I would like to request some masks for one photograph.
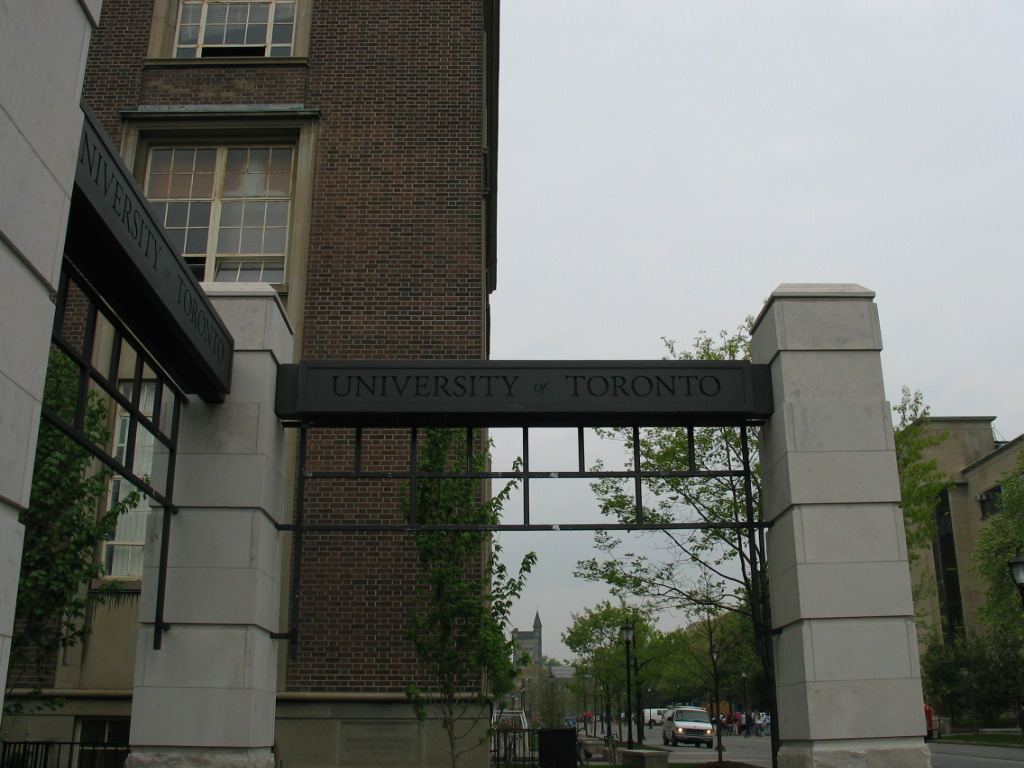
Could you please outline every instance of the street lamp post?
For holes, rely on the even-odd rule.
[[[1008,562],[1008,566],[1012,577],[1021,595],[1022,601],[1024,601],[1024,556],[1018,555]]]
[[[645,740],[644,736],[643,703],[643,691],[641,683],[639,665],[635,646],[633,647],[633,660],[632,658],[635,689],[634,709],[633,716],[635,720],[637,741],[641,746]]]
[[[626,706],[627,728],[627,748],[631,750],[634,749],[632,724],[633,716],[632,710],[631,677],[631,645],[634,635],[634,629],[632,624],[625,624],[620,629],[621,636],[625,644],[626,662],[626,687],[627,701]]]
[[[719,678],[717,661],[718,657],[718,648],[712,647],[710,652],[712,661],[712,669],[714,696],[714,718],[713,726],[716,736],[716,740],[719,764],[723,763],[723,756],[724,748],[722,742],[721,713],[721,701],[719,687]]]
[[[742,670],[741,675],[743,686],[743,705],[742,710],[747,716],[748,728],[749,726],[748,692],[747,681],[747,672]]]

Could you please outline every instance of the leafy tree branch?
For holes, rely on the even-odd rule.
[[[98,466],[88,451],[45,420],[40,423],[29,507],[20,517],[25,532],[7,685],[8,693],[30,681],[32,690],[28,697],[6,698],[5,714],[17,714],[41,705],[41,680],[51,675],[60,651],[76,646],[89,632],[84,620],[91,604],[102,602],[120,588],[116,582],[106,582],[97,589],[89,589],[93,581],[104,575],[104,565],[95,558],[98,545],[113,536],[119,515],[138,506],[142,495],[135,490],[108,508],[108,491],[113,472],[105,466]],[[73,423],[79,387],[78,368],[65,356],[54,351],[50,358],[42,402],[68,423]],[[96,392],[89,392],[82,431],[93,444],[104,445],[111,439],[109,403]]]
[[[480,530],[427,530],[414,533],[420,568],[408,635],[426,670],[427,683],[409,686],[406,692],[422,724],[432,715],[441,726],[445,739],[437,744],[447,752],[454,768],[462,754],[480,745],[480,740],[466,738],[489,712],[491,698],[501,698],[513,689],[518,669],[513,660],[513,647],[509,631],[509,614],[537,557],[527,553],[514,576],[499,559],[500,549],[488,532]],[[419,467],[423,473],[448,473],[446,477],[420,477],[417,486],[417,520],[424,525],[495,525],[512,486],[507,486],[494,496],[486,499],[479,480],[459,474],[483,471],[488,462],[488,450],[478,450],[482,441],[477,434],[469,438],[477,450],[466,451],[466,431],[455,429],[429,429],[421,434]]]

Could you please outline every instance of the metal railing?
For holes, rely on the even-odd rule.
[[[49,742],[30,742],[3,742],[0,746],[0,768],[123,768],[130,749],[127,743]]]
[[[533,730],[510,728],[500,728],[494,732],[491,738],[491,768],[520,768],[537,765],[538,760],[537,743],[537,731]]]

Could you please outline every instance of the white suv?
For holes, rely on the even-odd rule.
[[[677,707],[666,711],[663,723],[663,741],[665,745],[692,744],[696,746],[702,745],[712,749],[714,728],[705,709],[694,707]]]

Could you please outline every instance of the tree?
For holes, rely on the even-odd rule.
[[[105,583],[97,589],[88,588],[93,580],[104,576],[104,566],[95,557],[98,544],[114,535],[118,515],[137,506],[142,496],[137,492],[129,493],[116,504],[105,506],[113,472],[104,466],[98,466],[89,452],[44,419],[39,429],[29,507],[20,517],[25,533],[10,656],[10,672],[7,683],[8,692],[29,682],[32,690],[28,697],[6,698],[5,714],[19,714],[41,704],[41,681],[50,673],[60,651],[77,645],[89,631],[83,620],[91,603],[102,602],[120,588],[116,582]],[[42,402],[66,422],[73,424],[80,379],[77,367],[64,354],[51,353]],[[96,392],[89,392],[81,433],[94,445],[105,445],[110,439],[108,402]]]
[[[605,722],[609,727],[612,720],[612,713],[625,710],[619,703],[625,701],[625,653],[621,636],[621,627],[629,622],[634,628],[634,670],[642,675],[653,658],[652,640],[657,634],[653,627],[652,610],[649,606],[628,606],[622,601],[617,605],[605,601],[579,614],[573,613],[571,626],[563,633],[562,638],[567,647],[577,655],[577,676],[587,676],[594,681],[603,700]],[[642,689],[646,679],[639,677],[635,682],[636,691]]]
[[[577,563],[576,575],[610,584],[614,595],[637,597],[654,605],[693,611],[701,607],[716,614],[726,610],[744,616],[751,624],[756,650],[764,676],[768,709],[774,710],[774,685],[772,651],[766,630],[771,627],[763,537],[750,529],[712,527],[689,530],[663,529],[643,538],[661,551],[658,558],[625,550],[622,540],[604,532],[594,538],[603,559],[593,558]],[[672,471],[689,465],[700,471],[700,476],[683,478],[644,477],[645,521],[652,524],[686,522],[741,525],[763,520],[756,441],[746,438],[738,426],[698,427],[691,432],[686,428],[650,428],[639,431],[641,469],[646,472]],[[749,360],[749,319],[733,332],[722,331],[715,337],[702,331],[687,350],[666,339],[667,360]],[[629,481],[610,477],[592,485],[602,505],[602,513],[624,523],[632,520],[634,497]],[[600,430],[603,437],[622,441],[629,455],[634,454],[632,429]],[[750,466],[749,488],[742,471],[745,456]]]
[[[622,539],[603,532],[594,537],[600,556],[577,563],[576,575],[610,584],[614,595],[637,597],[656,605],[690,610],[729,611],[746,617],[751,624],[761,675],[755,681],[766,709],[773,710],[775,688],[771,642],[766,630],[772,626],[762,536],[741,528],[710,528],[698,530],[661,530],[643,538],[660,551],[657,557],[627,549]],[[639,432],[640,469],[654,473],[692,466],[706,474],[696,478],[644,478],[646,522],[745,523],[748,519],[746,490],[743,477],[731,473],[741,468],[745,448],[748,453],[751,470],[750,499],[755,523],[762,520],[760,474],[756,440],[744,445],[742,432],[736,427],[704,427],[694,429],[692,439],[687,428],[651,428]],[[925,430],[927,410],[920,393],[904,389],[903,401],[895,409],[900,418],[895,438],[908,540],[911,547],[930,546],[934,533],[934,512],[939,493],[949,486],[950,479],[937,470],[937,462],[924,459],[924,449],[939,444],[944,437]],[[665,340],[669,360],[749,360],[749,320],[733,332],[721,331],[716,337],[701,331],[689,349],[680,349],[673,341]],[[612,478],[593,484],[604,514],[624,523],[632,520],[634,495],[628,481]],[[633,434],[631,429],[600,430],[602,436],[623,442],[627,456],[633,455]],[[773,747],[777,753],[777,729],[772,730]]]
[[[615,595],[630,595],[668,607],[688,607],[706,602],[712,594],[716,607],[750,614],[749,596],[754,592],[753,580],[761,577],[762,552],[759,539],[746,537],[746,531],[712,528],[696,530],[663,530],[656,533],[663,556],[657,559],[623,549],[623,540],[602,532],[595,537],[596,549],[606,557],[579,561],[575,574],[586,579],[607,582]],[[649,523],[667,522],[745,523],[748,515],[744,479],[734,474],[691,478],[644,478],[647,505],[644,516]],[[641,470],[648,471],[674,470],[692,464],[706,473],[741,470],[744,449],[738,427],[703,427],[694,430],[692,448],[686,428],[650,428],[640,431]],[[673,341],[665,339],[669,360],[741,360],[749,358],[749,339],[745,325],[731,333],[721,332],[716,338],[701,332],[689,350],[680,350]],[[592,486],[602,505],[602,513],[624,523],[632,520],[634,498],[630,481],[609,477]],[[751,494],[755,520],[760,520],[760,482],[754,444],[748,446],[753,470]],[[631,429],[598,430],[603,437],[621,441],[631,456],[634,447]],[[705,574],[715,577],[716,588],[709,592],[705,587]]]
[[[718,762],[723,763],[723,753],[721,721],[722,715],[722,679],[721,670],[735,665],[740,655],[740,647],[743,637],[736,623],[722,621],[724,610],[709,600],[693,608],[694,621],[686,631],[694,640],[686,646],[696,667],[700,672],[706,697],[711,705],[709,714],[715,727]]]
[[[664,704],[668,704],[699,701],[704,694],[705,688],[699,671],[695,669],[690,648],[692,638],[682,629],[677,629],[661,635],[656,641],[659,662],[654,669],[653,682],[658,691],[662,693]]]
[[[462,754],[480,744],[479,740],[463,743],[489,709],[491,696],[498,699],[511,692],[517,675],[508,621],[511,605],[521,592],[536,557],[532,552],[524,557],[514,577],[499,560],[500,548],[485,530],[433,530],[414,533],[420,568],[409,636],[430,680],[424,687],[410,685],[406,692],[422,725],[430,711],[441,725],[446,740],[438,745],[448,752],[453,768]],[[488,463],[487,450],[475,450],[468,457],[463,429],[432,429],[422,432],[420,468],[423,473],[447,472],[448,477],[421,477],[417,486],[417,519],[424,525],[471,526],[497,524],[501,508],[511,489],[509,485],[492,498],[484,498],[479,480],[450,476],[482,471]],[[478,434],[470,438],[473,446],[481,444]]]
[[[994,724],[1000,712],[1018,707],[1024,686],[1024,614],[1019,593],[1008,571],[1007,562],[1024,550],[1024,451],[1015,465],[1001,480],[1001,491],[994,514],[988,518],[980,532],[972,557],[974,570],[986,585],[986,597],[977,614],[988,629],[983,635],[958,636],[952,642],[936,633],[931,635],[922,658],[922,675],[927,696],[954,719],[970,713],[985,724]]]
[[[1001,714],[1019,705],[1021,671],[1024,666],[1024,650],[1018,637],[1009,637],[998,631],[982,635],[962,635],[951,642],[934,630],[929,637],[926,650],[921,659],[922,677],[926,697],[956,723],[969,714],[976,724],[996,725]]]
[[[986,601],[979,609],[979,618],[994,630],[1019,640],[1024,637],[1024,612],[1019,591],[1009,574],[1007,565],[1010,560],[1024,552],[1024,450],[1018,456],[1017,463],[1001,480],[1001,491],[996,505],[997,513],[989,517],[980,533],[972,557],[974,562],[973,569],[986,584]]]
[[[929,552],[937,534],[935,518],[935,510],[941,493],[953,487],[953,478],[939,470],[937,459],[924,459],[926,450],[940,445],[947,437],[948,433],[927,430],[929,410],[920,391],[912,392],[904,385],[900,403],[892,408],[898,417],[894,432],[894,440],[901,495],[901,504],[908,549],[908,557],[912,563],[921,557],[922,552]]]

